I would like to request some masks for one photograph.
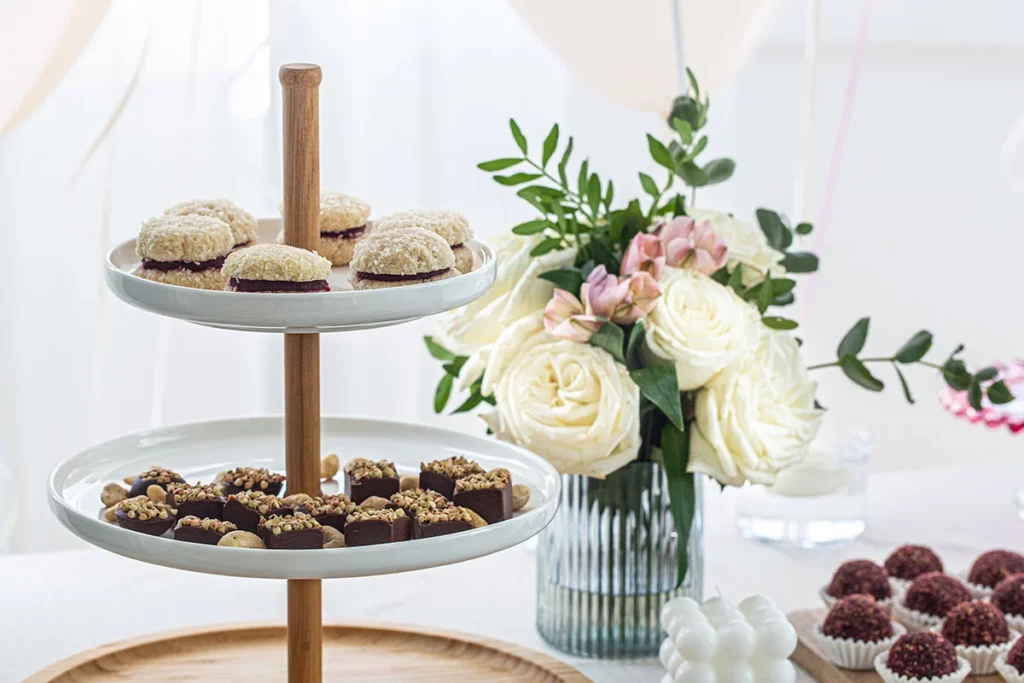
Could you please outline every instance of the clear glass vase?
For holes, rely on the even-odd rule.
[[[539,537],[537,569],[537,627],[542,637],[555,648],[577,656],[603,658],[622,658],[654,656],[664,637],[658,620],[663,603],[682,594],[700,600],[703,592],[703,490],[701,476],[696,483],[696,509],[688,543],[688,568],[684,582],[678,586],[677,537],[669,507],[668,487],[663,468],[658,462],[634,462],[601,480],[575,475],[563,475],[560,512]]]

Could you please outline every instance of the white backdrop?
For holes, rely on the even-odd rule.
[[[0,225],[6,265],[0,269],[0,459],[12,470],[23,516],[11,543],[16,552],[65,547],[75,543],[46,512],[43,490],[53,464],[91,443],[153,425],[282,410],[280,338],[210,330],[135,312],[105,293],[101,257],[111,243],[130,237],[144,219],[175,202],[193,197],[228,196],[257,214],[272,215],[280,198],[280,123],[277,67],[288,60],[321,63],[322,186],[358,193],[372,202],[375,214],[413,206],[458,207],[485,237],[529,217],[529,208],[474,167],[476,162],[511,151],[506,121],[511,114],[538,141],[554,120],[590,155],[592,168],[615,178],[618,196],[639,191],[636,170],[650,170],[643,133],[661,131],[659,119],[606,104],[580,86],[503,1],[497,0],[235,2],[116,2],[79,61],[41,109],[0,143]],[[802,315],[810,360],[828,360],[845,328],[863,314],[876,316],[869,348],[889,352],[922,325],[936,331],[939,353],[961,340],[978,362],[1024,354],[1024,319],[1019,310],[1024,198],[1011,192],[997,159],[1003,138],[1024,108],[1024,40],[1010,29],[1024,23],[1024,9],[1010,2],[974,2],[967,18],[956,2],[878,1],[831,229],[817,239],[824,266]],[[788,210],[799,147],[803,0],[785,0],[766,39],[730,87],[714,95],[711,153],[738,158],[734,181],[701,194],[700,203],[750,215],[759,204]],[[376,415],[479,429],[473,417],[437,418],[429,407],[438,368],[421,349],[425,323],[323,339],[324,412]],[[877,436],[875,467],[887,469],[1024,454],[1024,442],[947,418],[935,399],[939,381],[926,373],[913,373],[920,405],[907,408],[897,390],[878,397],[855,388],[837,375],[823,375],[821,397],[836,420],[865,426]],[[824,169],[831,146],[858,18],[857,2],[824,8],[819,88],[818,170]],[[115,130],[75,177],[81,161],[132,79],[143,54],[142,74]]]

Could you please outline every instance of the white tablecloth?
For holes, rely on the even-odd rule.
[[[227,578],[176,571],[139,563],[91,548],[76,551],[2,557],[0,565],[0,681],[18,681],[47,664],[87,648],[148,632],[218,622],[283,619],[286,605],[284,582]],[[1024,524],[1014,515],[1013,494],[1024,485],[1024,461],[949,468],[928,472],[891,473],[871,478],[869,486],[868,532],[856,543],[824,551],[790,551],[748,543],[734,535],[731,494],[708,494],[706,594],[720,593],[736,601],[754,592],[770,595],[786,610],[817,605],[815,593],[840,561],[862,556],[880,560],[897,544],[913,541],[931,545],[939,551],[950,569],[964,568],[979,551],[1000,546],[1024,550]],[[534,630],[534,555],[529,547],[521,546],[480,560],[403,575],[324,582],[324,619],[354,618],[427,624],[481,634],[515,642],[565,659],[599,682],[658,681],[662,673],[656,660],[613,662],[565,657],[547,647]],[[163,595],[169,608],[156,611],[150,626],[139,618],[124,619],[146,599],[139,595]],[[453,605],[449,595],[470,596]]]

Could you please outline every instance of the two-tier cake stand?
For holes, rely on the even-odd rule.
[[[470,242],[476,263],[473,271],[447,280],[411,286],[365,291],[349,291],[344,268],[334,268],[331,293],[268,294],[206,291],[155,283],[130,274],[138,262],[133,239],[110,251],[106,282],[119,298],[142,309],[200,324],[229,329],[284,333],[285,417],[222,420],[155,429],[116,439],[79,453],[58,466],[50,478],[50,507],[66,527],[88,542],[130,558],[179,569],[236,576],[287,579],[287,672],[291,683],[322,681],[324,637],[334,638],[338,627],[324,626],[321,617],[321,579],[380,575],[460,562],[508,548],[538,533],[555,514],[560,484],[556,471],[544,460],[520,448],[491,439],[417,425],[368,419],[321,417],[319,334],[393,325],[461,306],[481,296],[495,280],[496,255],[484,243]],[[321,442],[345,461],[354,457],[393,460],[402,473],[418,472],[418,462],[464,453],[488,468],[507,467],[515,481],[531,487],[531,503],[510,520],[457,534],[393,544],[329,550],[253,550],[186,543],[132,532],[104,522],[98,512],[99,491],[106,482],[143,471],[154,464],[173,468],[189,481],[212,481],[218,472],[243,464],[287,471],[287,493],[321,493]],[[289,245],[316,250],[319,238],[319,66],[293,63],[280,69],[284,112],[284,236]],[[245,631],[206,629],[199,633],[148,636],[126,646],[154,648],[193,637],[207,644],[220,633],[225,642],[272,637],[266,626]],[[583,680],[570,667],[522,648],[512,648],[528,671],[541,672],[535,680]],[[367,643],[387,641],[390,626],[363,624]],[[272,242],[281,227],[280,219],[260,220],[260,241]],[[225,680],[223,672],[192,670],[179,680]],[[467,638],[466,653],[485,645],[484,639]],[[199,658],[189,666],[213,665],[217,658]],[[406,635],[406,646],[416,638]]]

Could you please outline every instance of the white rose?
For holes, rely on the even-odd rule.
[[[644,321],[646,332],[645,342],[650,362],[666,361],[675,363],[680,390],[698,389],[725,367],[745,355],[756,343],[761,323],[756,308],[739,298],[733,290],[696,271],[666,268],[661,294],[653,310]]]
[[[778,472],[802,461],[818,430],[823,412],[815,408],[816,382],[811,381],[801,359],[798,345],[790,334],[762,327],[759,342],[752,352],[717,376],[696,396],[696,421],[691,432],[689,471],[708,474],[723,483],[738,486],[747,481],[763,484],[773,483]]]
[[[552,252],[539,257],[530,256],[530,252],[544,237],[540,235],[520,236],[510,232],[498,236],[492,240],[498,260],[498,270],[495,283],[485,294],[470,304],[439,316],[436,328],[436,340],[444,347],[460,355],[469,355],[496,340],[503,330],[521,317],[543,308],[552,296],[554,284],[536,277],[546,271],[571,265],[575,259],[576,249],[570,249]]]
[[[737,267],[742,267],[742,281],[745,286],[752,286],[764,280],[766,273],[780,277],[785,274],[785,270],[780,264],[784,255],[769,245],[767,239],[761,230],[726,213],[710,210],[693,209],[688,214],[697,221],[708,220],[712,223],[717,234],[723,238],[728,248],[728,269],[730,273]]]
[[[540,332],[527,338],[517,354],[507,354],[498,362],[491,356],[486,381],[491,383],[491,364],[500,363],[499,378],[493,385],[496,409],[483,417],[498,437],[526,448],[545,458],[561,473],[602,477],[635,459],[640,445],[639,418],[640,393],[625,367],[604,350],[587,344],[552,338],[541,326]]]

